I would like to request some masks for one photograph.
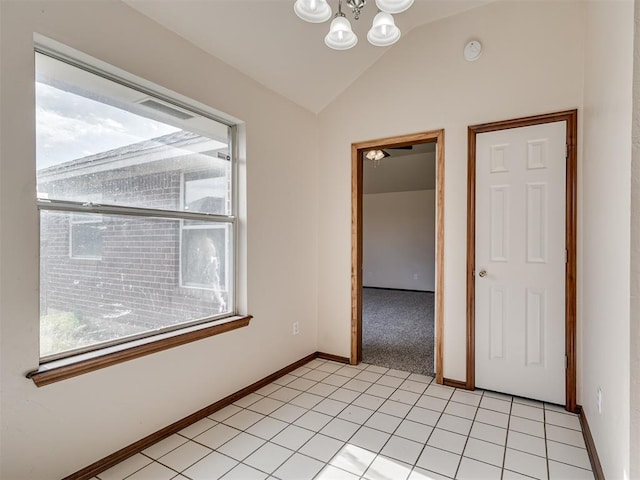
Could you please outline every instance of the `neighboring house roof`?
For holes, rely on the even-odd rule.
[[[186,208],[187,210],[195,212],[199,212],[216,213],[221,211],[225,201],[225,199],[219,197],[207,196],[194,201],[189,203]]]
[[[212,158],[210,154],[205,156],[201,154],[218,150],[227,150],[226,146],[220,149],[221,142],[200,135],[189,131],[182,130],[151,139],[62,163],[57,165],[38,170],[38,183],[46,183],[74,177],[119,169],[154,162],[165,161],[188,155],[199,157],[210,165]],[[214,156],[213,158],[220,162],[225,162]]]

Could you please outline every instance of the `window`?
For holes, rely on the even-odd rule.
[[[221,292],[228,290],[227,266],[225,260],[229,256],[223,253],[229,250],[230,241],[228,230],[222,226],[195,221],[183,221],[181,236],[181,258],[180,262],[181,270],[181,283],[183,287],[202,288]],[[230,185],[228,180],[229,176],[224,172],[216,172],[207,171],[185,173],[183,177],[183,203],[186,210],[198,210],[213,214],[227,212],[229,208],[228,202]]]
[[[235,315],[234,278],[236,227],[234,197],[234,128],[199,110],[47,53],[36,52],[37,185],[40,222],[40,356],[44,362],[91,350]]]
[[[186,222],[182,225],[181,262],[181,277],[183,286],[203,288],[226,293],[228,286],[227,267],[226,261],[229,242],[228,240],[229,232],[225,227],[202,224],[192,224]]]
[[[70,241],[69,250],[69,254],[71,258],[97,260],[101,259],[102,249],[102,229],[103,227],[101,219],[93,215],[75,214],[70,219],[70,233],[69,237]]]

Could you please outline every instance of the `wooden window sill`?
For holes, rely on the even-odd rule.
[[[149,337],[63,359],[52,361],[41,365],[37,370],[30,372],[26,375],[39,387],[40,387],[130,360],[223,333],[248,326],[252,316],[246,316],[235,316]]]

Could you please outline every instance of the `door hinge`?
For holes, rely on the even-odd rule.
[[[569,148],[568,144],[565,144],[565,159],[568,159]]]
[[[569,356],[565,355],[565,369],[568,369],[568,357]]]
[[[565,253],[564,257],[565,255],[565,264],[568,263],[568,251],[566,248],[564,253]]]

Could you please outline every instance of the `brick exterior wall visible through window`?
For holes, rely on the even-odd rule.
[[[56,221],[43,223],[41,257],[46,259],[41,286],[41,308],[48,312],[72,312],[79,318],[109,318],[112,322],[135,326],[145,330],[156,328],[174,318],[199,318],[211,316],[211,291],[180,287],[179,279],[180,265],[180,221],[129,217],[123,225],[120,217],[105,216],[101,222],[102,254],[99,260],[70,258],[69,249],[70,224],[67,216],[59,216]],[[119,191],[138,191],[137,198],[150,207],[161,208],[174,208],[180,199],[180,171],[126,179],[129,188],[121,189],[124,180],[105,182],[104,191],[115,198]]]
[[[181,235],[185,224],[195,224],[195,228],[213,228],[196,221],[116,215],[93,215],[95,222],[85,224],[98,230],[99,252],[95,258],[75,256],[70,247],[70,236],[78,218],[87,223],[92,215],[52,212],[42,212],[41,229],[41,316],[49,317],[69,316],[84,335],[96,342],[113,340],[115,332],[124,337],[180,323],[213,316],[226,311],[228,300],[220,290],[206,285],[186,286],[181,282]],[[184,155],[146,164],[146,169],[158,172],[124,177],[128,172],[107,169],[87,176],[67,174],[58,179],[39,183],[38,188],[41,195],[49,197],[70,194],[87,197],[100,191],[103,204],[125,204],[132,202],[141,207],[165,210],[181,209],[185,167],[201,178],[219,175],[219,170],[202,170],[202,157],[197,155]],[[60,167],[53,167],[43,173],[43,178],[55,178]],[[221,258],[229,253],[218,249],[214,253]],[[110,153],[114,159],[119,158],[119,151]],[[173,165],[180,166],[179,170],[166,170]],[[161,141],[171,144],[171,135]],[[188,138],[193,141],[196,136],[192,135]],[[218,257],[217,262],[227,261]]]

